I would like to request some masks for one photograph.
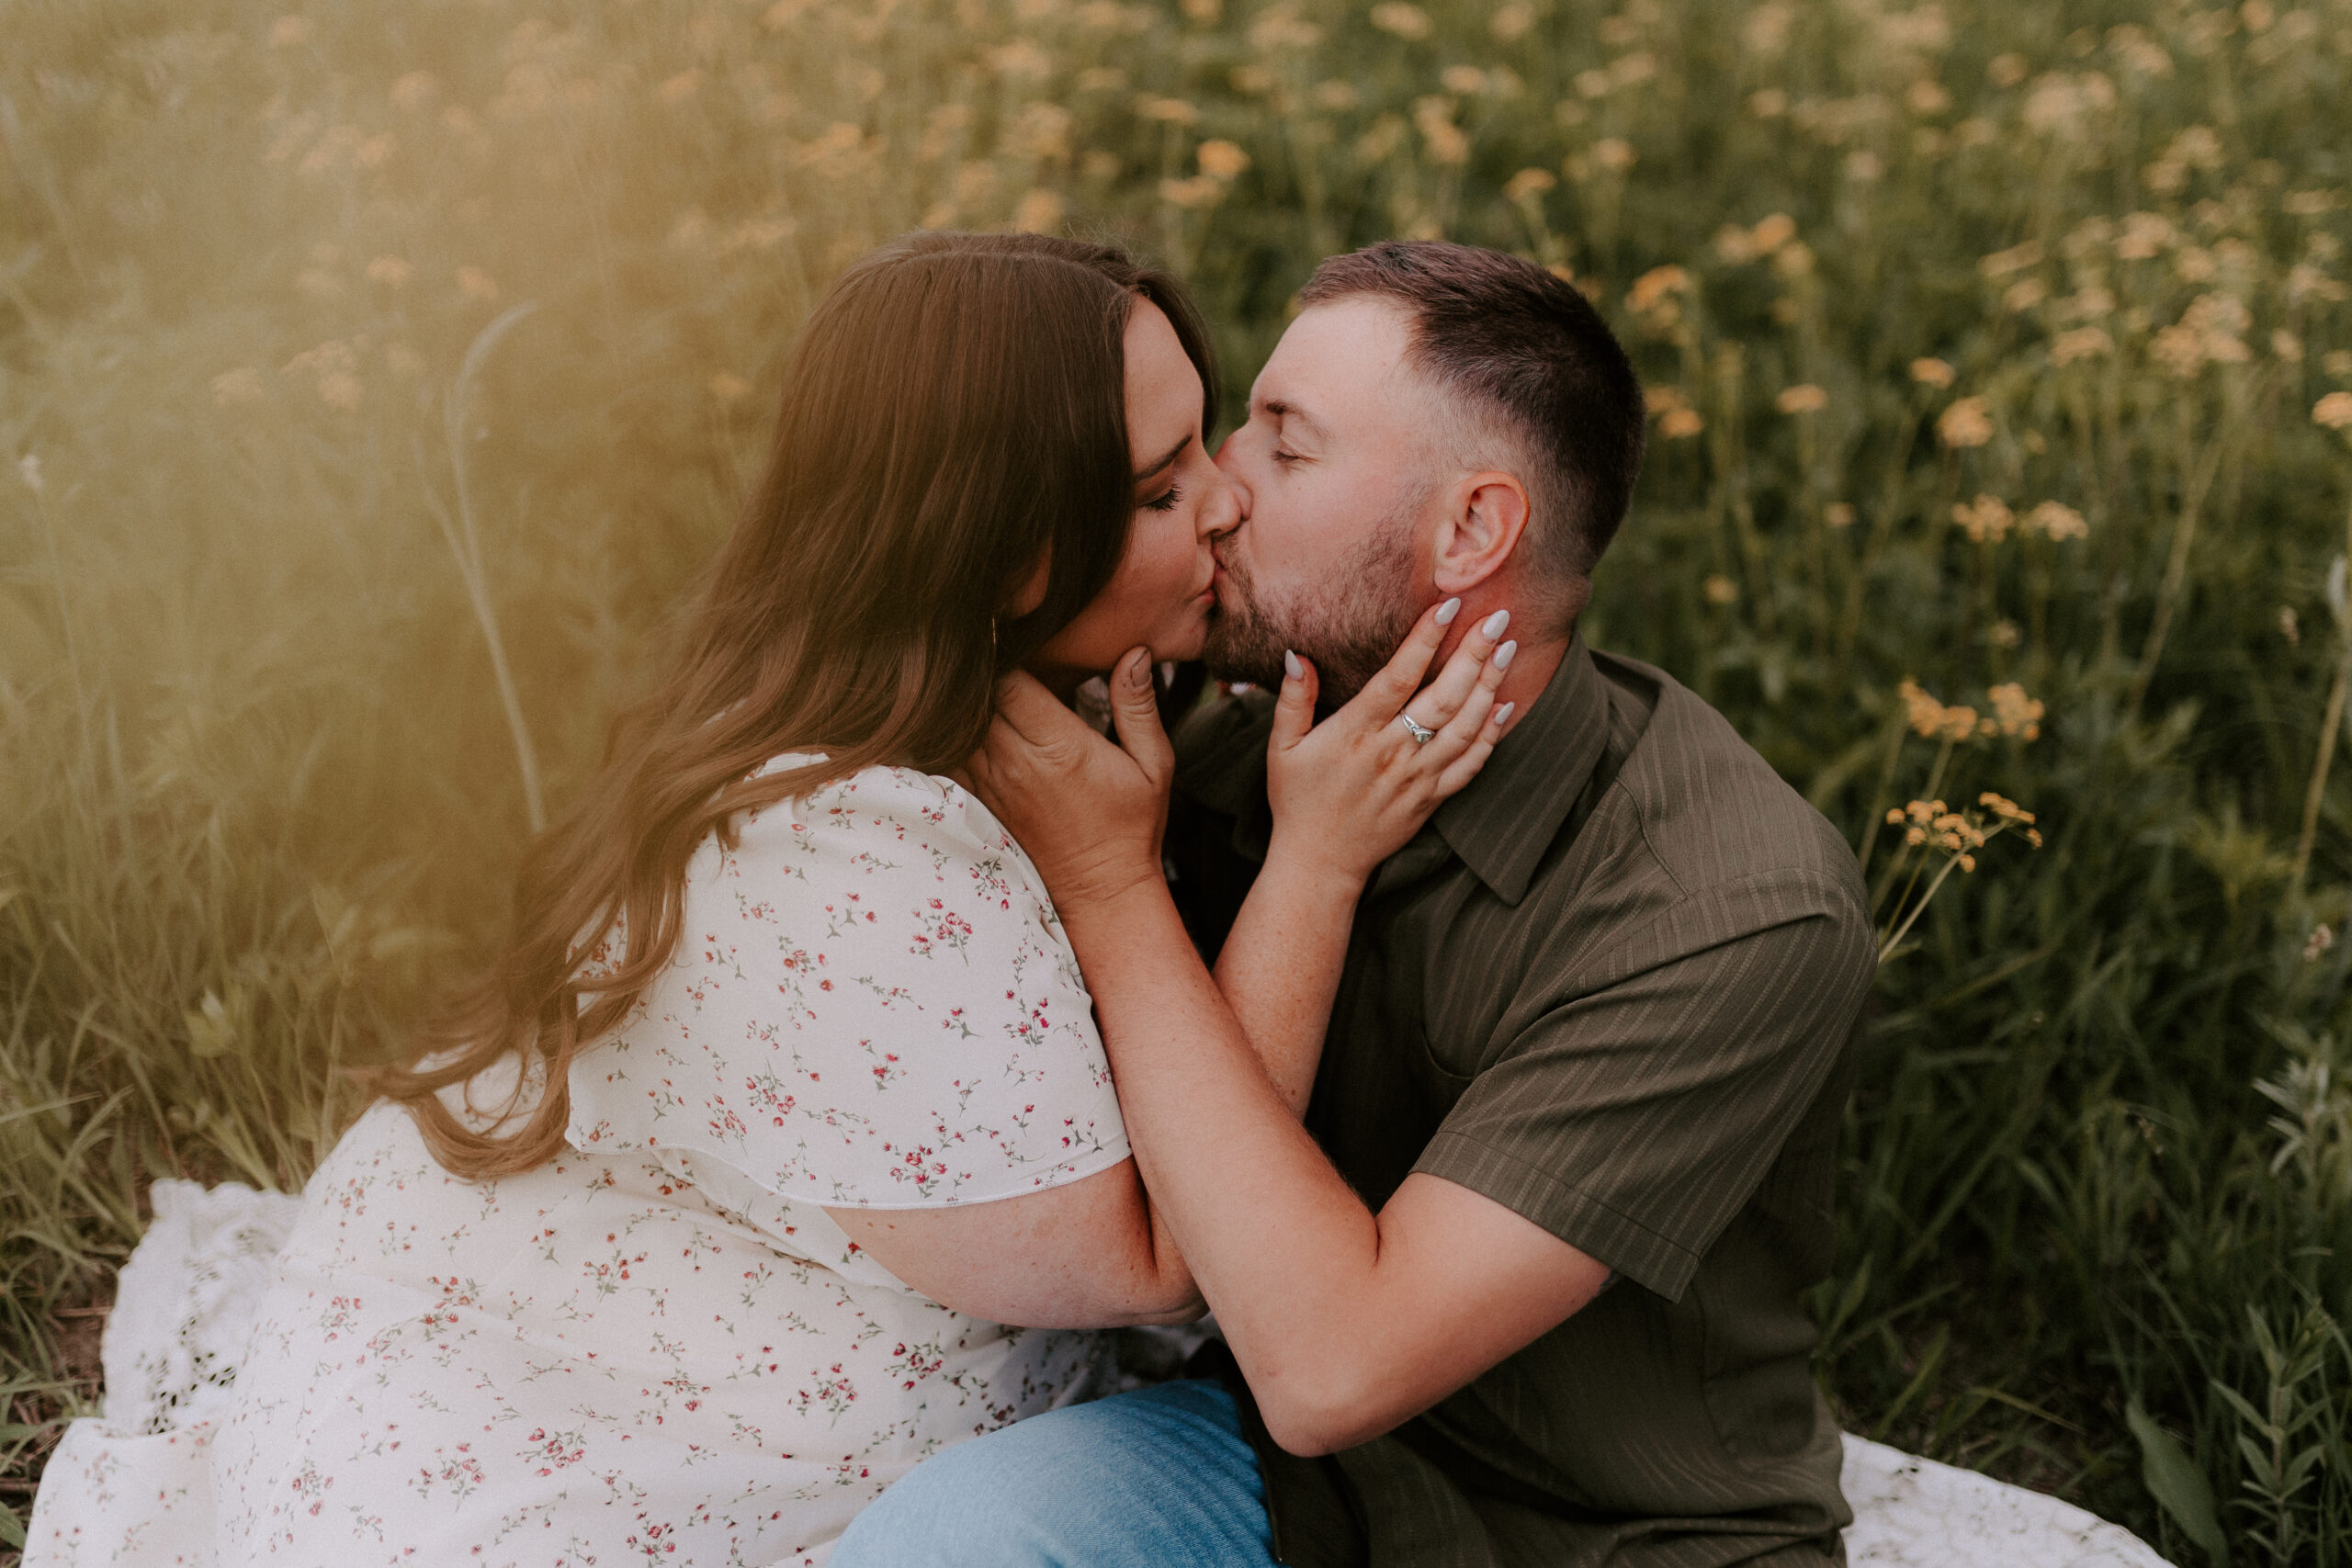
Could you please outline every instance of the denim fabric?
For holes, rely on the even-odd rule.
[[[1261,1475],[1231,1396],[1215,1382],[1187,1379],[1046,1413],[942,1451],[920,1464],[858,1516],[835,1547],[829,1568],[1274,1568]]]

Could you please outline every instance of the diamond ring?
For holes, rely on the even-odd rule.
[[[1419,723],[1408,713],[1400,713],[1398,718],[1401,725],[1410,733],[1417,744],[1425,744],[1435,737],[1438,732]]]

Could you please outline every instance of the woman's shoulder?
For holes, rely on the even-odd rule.
[[[908,767],[875,765],[819,785],[808,792],[741,813],[731,825],[737,856],[778,857],[784,865],[838,863],[843,869],[871,878],[909,872],[983,882],[1009,897],[1015,884],[1042,896],[1043,888],[1016,840],[979,800],[951,778]],[[783,773],[820,759],[788,752],[766,763],[760,775]]]

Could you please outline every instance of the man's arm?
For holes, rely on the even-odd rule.
[[[1375,1216],[1283,1110],[1176,930],[1165,895],[1141,885],[1102,903],[1077,903],[1064,913],[1091,985],[1139,1168],[1251,1384],[1269,1430],[1285,1449],[1310,1454],[1364,1441],[1423,1410],[1565,1320],[1598,1294],[1612,1265],[1641,1285],[1674,1296],[1753,1189],[1833,1065],[1872,964],[1867,922],[1839,916],[1829,890],[1778,889],[1758,904],[1776,913],[1745,933],[1678,953],[1662,918],[1628,939],[1645,950],[1626,979],[1545,1011],[1471,1084],[1409,1175]]]
[[[1062,911],[1092,989],[1138,1167],[1214,1310],[1275,1440],[1293,1453],[1321,1454],[1371,1438],[1424,1409],[1562,1321],[1599,1292],[1609,1268],[1492,1200],[1440,1178],[1410,1176],[1377,1216],[1354,1194],[1295,1118],[1190,945],[1165,887],[1140,884],[1111,900]]]

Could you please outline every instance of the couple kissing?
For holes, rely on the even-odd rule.
[[[1393,242],[1325,262],[1220,446],[1211,339],[1180,283],[1102,245],[1028,235],[919,234],[867,254],[832,286],[794,347],[767,468],[648,696],[618,718],[605,763],[521,868],[510,936],[316,1173],[258,1317],[210,1462],[218,1563],[669,1562],[879,1568],[1679,1567],[1840,1562],[1839,1436],[1813,1383],[1804,1291],[1829,1272],[1834,1145],[1873,946],[1851,852],[1718,715],[1662,671],[1588,648],[1577,623],[1640,468],[1645,413],[1631,363],[1583,296],[1530,262],[1456,244]],[[1193,1321],[1216,1326],[1182,1377],[1122,1391],[1107,1328]]]

